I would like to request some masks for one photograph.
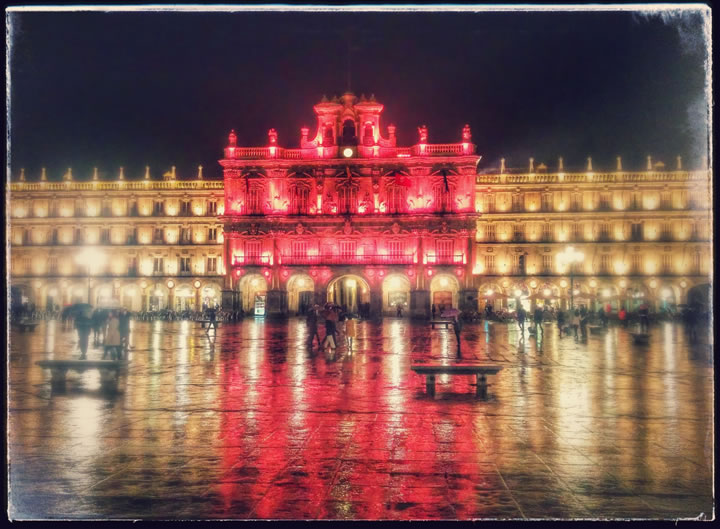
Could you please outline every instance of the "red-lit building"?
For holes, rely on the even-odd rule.
[[[227,273],[223,301],[224,306],[253,311],[256,307],[270,314],[297,314],[313,303],[335,302],[355,312],[369,310],[372,314],[395,313],[399,304],[411,316],[429,316],[432,302],[439,306],[476,309],[477,291],[472,278],[475,232],[478,215],[475,211],[475,179],[480,156],[476,156],[469,125],[458,131],[458,143],[429,144],[427,126],[418,127],[418,143],[405,147],[397,146],[394,125],[389,125],[384,136],[380,121],[383,104],[347,93],[340,98],[314,105],[318,125],[312,137],[308,127],[301,128],[300,148],[284,148],[274,128],[269,131],[267,145],[260,147],[238,147],[236,135],[231,131],[221,164],[224,170],[224,255]]]

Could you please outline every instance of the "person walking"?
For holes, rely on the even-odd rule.
[[[434,302],[431,306],[432,321],[436,319],[436,312],[437,310],[435,305]]]
[[[520,339],[524,340],[525,325],[526,313],[523,307],[519,305],[517,312],[517,319],[521,334]]]
[[[461,355],[461,337],[462,323],[458,317],[458,315],[454,315],[452,323],[456,338],[457,342],[457,356],[460,357]]]
[[[558,307],[557,314],[557,325],[559,333],[559,336],[562,337],[564,327],[565,323],[565,313],[559,308]]]
[[[398,318],[402,317],[403,307],[402,309],[402,305],[399,301],[396,306],[396,315]]]
[[[575,309],[572,314],[571,321],[571,326],[574,333],[574,337],[576,342],[578,341],[578,329],[580,325],[581,318],[579,309]]]
[[[356,323],[353,317],[349,316],[345,324],[345,333],[348,350],[352,353],[353,344],[353,340],[356,336],[357,332]]]
[[[543,333],[543,329],[542,325],[544,317],[543,310],[539,306],[535,309],[533,321],[534,320],[536,338]]]
[[[308,310],[306,318],[308,338],[308,348],[312,353],[313,347],[313,343],[316,338],[317,340],[319,350],[323,344],[322,343],[318,328],[318,314],[317,312],[319,307],[315,305]]]
[[[103,358],[104,360],[109,353],[111,360],[119,360],[120,358],[121,339],[119,327],[119,320],[115,311],[111,311],[106,323],[104,337],[104,349]]]
[[[91,315],[88,308],[77,314],[74,324],[78,334],[78,343],[81,354],[80,359],[86,359],[89,341],[89,337],[92,329],[92,324]]]
[[[107,314],[104,310],[100,309],[96,309],[92,314],[91,319],[93,334],[94,345],[97,346],[100,342],[100,335],[104,328],[106,323],[107,318]]]
[[[625,308],[623,306],[618,313],[618,318],[620,322],[623,327],[627,327],[627,312]]]
[[[325,319],[325,326],[326,334],[323,343],[324,348],[334,350],[336,346],[336,328],[337,314],[330,305],[326,305],[326,309],[323,315]]]
[[[129,348],[130,320],[130,315],[129,311],[125,309],[121,309],[118,319],[119,319],[119,329],[121,345],[121,350],[124,355],[126,355]]]
[[[642,304],[639,309],[639,315],[640,327],[641,333],[648,333],[649,327],[649,309],[647,304]]]
[[[586,311],[584,314],[582,310],[580,313],[580,320],[579,324],[581,332],[581,338],[582,342],[587,342],[587,326],[588,320],[590,316],[590,313]]]

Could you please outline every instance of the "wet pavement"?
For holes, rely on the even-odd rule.
[[[216,338],[194,322],[133,322],[128,367],[115,396],[101,391],[98,371],[69,372],[66,393],[51,392],[49,372],[35,365],[37,360],[77,358],[76,333],[62,330],[59,322],[43,322],[34,333],[11,333],[8,434],[10,519],[281,519],[545,519],[714,518],[713,479],[713,364],[709,344],[689,345],[680,326],[668,323],[652,327],[649,346],[634,345],[626,329],[612,328],[602,335],[590,335],[586,344],[558,335],[554,325],[546,324],[541,346],[530,336],[520,343],[516,325],[483,323],[463,327],[463,362],[499,363],[505,369],[490,379],[489,399],[477,400],[471,375],[438,376],[434,398],[425,394],[424,377],[409,370],[413,362],[457,362],[454,333],[419,323],[389,318],[377,323],[361,322],[353,353],[341,347],[334,356],[308,355],[304,321],[269,322],[252,319],[220,326]],[[101,358],[100,348],[91,348],[89,359]]]

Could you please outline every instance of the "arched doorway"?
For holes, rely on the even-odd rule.
[[[121,287],[120,297],[121,299],[121,305],[127,310],[135,312],[141,310],[140,288],[134,284],[128,284]]]
[[[516,311],[520,305],[527,311],[531,311],[531,302],[529,288],[523,283],[516,283],[509,288],[508,293],[508,311]]]
[[[658,307],[660,311],[674,313],[677,309],[677,299],[678,301],[677,288],[670,284],[666,283],[661,285],[658,289],[659,300]]]
[[[200,288],[200,300],[201,306],[195,310],[204,310],[208,308],[219,308],[221,304],[221,288],[215,283],[207,283]]]
[[[458,308],[458,299],[459,285],[457,279],[453,276],[449,274],[439,274],[433,278],[430,284],[431,298],[431,304],[435,305],[439,314],[443,309]]]
[[[174,293],[175,306],[174,309],[177,312],[190,311],[195,310],[195,292],[193,288],[190,284],[181,284],[176,287]]]
[[[606,311],[608,304],[612,313],[618,310],[618,305],[620,298],[618,288],[610,284],[605,284],[598,287],[597,305],[594,310],[601,308]]]
[[[648,295],[647,288],[641,284],[632,284],[627,288],[626,293],[625,305],[627,310],[632,312],[637,310],[640,305],[648,302]]]
[[[354,120],[347,118],[343,123],[342,128],[341,145],[346,146],[357,145],[357,141],[356,128]]]
[[[262,309],[264,315],[264,310],[266,298],[265,297],[268,289],[266,279],[260,274],[248,274],[239,281],[238,286],[240,292],[241,306],[242,310],[247,313],[254,314],[256,306]]]
[[[287,283],[288,299],[288,310],[293,313],[300,315],[305,314],[310,307],[315,304],[314,293],[314,281],[308,274],[294,274],[289,279]]]
[[[394,315],[397,314],[397,306],[401,307],[404,314],[409,310],[411,284],[409,279],[404,274],[391,274],[384,279],[382,284],[383,300],[383,312],[390,313]]]
[[[477,310],[484,312],[494,311],[504,307],[506,296],[501,287],[494,283],[485,283],[479,288],[478,293],[479,306]]]
[[[356,314],[361,312],[361,305],[370,304],[370,289],[368,283],[362,278],[356,275],[343,275],[331,281],[328,286],[327,293],[327,301],[345,308],[345,310]]]
[[[169,290],[165,284],[157,283],[150,286],[148,294],[148,310],[152,312],[168,309]]]

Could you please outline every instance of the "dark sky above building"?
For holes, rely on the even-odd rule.
[[[93,165],[109,176],[124,165],[126,177],[142,176],[146,164],[157,177],[174,164],[180,177],[193,176],[199,163],[208,177],[221,177],[220,158],[230,128],[237,130],[239,146],[266,145],[268,128],[276,128],[281,146],[298,148],[301,125],[315,130],[313,106],[324,95],[342,94],[348,86],[348,33],[351,37],[351,88],[357,95],[373,93],[385,107],[381,125],[396,124],[399,145],[416,144],[418,124],[428,125],[431,143],[459,142],[462,126],[469,122],[485,169],[504,157],[510,167],[526,166],[530,156],[554,169],[561,155],[567,167],[583,168],[589,155],[596,169],[614,169],[615,157],[621,154],[626,168],[644,169],[647,154],[674,168],[675,155],[682,155],[686,166],[701,166],[707,151],[703,21],[698,14],[679,17],[644,16],[632,13],[336,13],[259,12],[215,13],[102,13],[11,13],[11,166],[14,177],[23,166],[29,179],[36,179],[43,165],[52,180],[71,167],[76,178],[89,178]]]

